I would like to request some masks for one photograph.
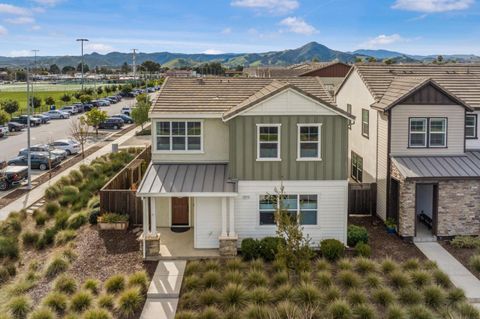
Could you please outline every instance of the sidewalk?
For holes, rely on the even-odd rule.
[[[69,174],[72,170],[76,170],[83,164],[89,164],[95,159],[103,155],[110,153],[112,149],[112,144],[118,144],[119,146],[126,141],[134,136],[138,128],[135,128],[115,140],[110,142],[106,145],[94,153],[90,155],[83,160],[77,163],[51,179],[51,180],[38,186],[0,210],[0,221],[6,219],[11,212],[15,211],[19,211],[30,206],[42,198],[46,189],[57,182],[61,177]]]
[[[440,269],[447,274],[454,285],[459,288],[463,289],[469,301],[479,307],[478,303],[480,303],[480,281],[456,259],[444,249],[441,245],[436,242],[426,242],[422,243],[414,243],[430,260],[435,261]]]

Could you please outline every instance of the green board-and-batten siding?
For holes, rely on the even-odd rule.
[[[326,116],[299,115],[294,116],[239,116],[229,121],[230,137],[230,177],[241,180],[343,180],[347,179],[348,124],[348,120],[338,115]],[[321,161],[297,161],[297,125],[305,123],[322,123],[321,134]],[[257,161],[257,125],[262,123],[269,124],[281,124],[281,161]]]

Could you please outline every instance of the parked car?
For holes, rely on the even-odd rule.
[[[93,104],[89,103],[85,103],[84,105],[83,103],[83,108],[84,112],[87,112],[91,110],[95,107]]]
[[[102,99],[97,101],[100,103],[100,106],[109,106],[111,105],[110,101]]]
[[[122,119],[125,124],[133,124],[134,122],[134,121],[130,116],[123,114],[117,114],[112,116],[112,117],[117,118],[118,118]]]
[[[51,166],[53,168],[59,165],[61,161],[59,157],[52,155],[51,154],[49,158],[48,153],[33,152],[35,153],[31,153],[31,168],[34,169],[46,170]],[[8,166],[28,166],[28,161],[27,156],[22,155],[14,158],[8,161]]]
[[[64,150],[67,154],[68,155],[76,154],[81,151],[80,150],[80,145],[78,142],[71,139],[59,139],[61,140],[57,140],[49,145],[53,147],[60,150]]]
[[[78,108],[76,106],[72,105],[73,106],[65,106],[60,109],[61,111],[71,113],[69,114],[73,115],[78,113]]]
[[[50,119],[51,119],[48,115],[40,114],[36,114],[35,117],[40,119],[42,124],[46,124],[49,123]]]
[[[94,100],[89,103],[91,104],[95,107],[100,107],[101,105],[99,104],[101,104],[98,100]]]
[[[17,122],[23,124],[28,125],[28,120],[29,116],[27,115],[20,115],[22,116],[12,118],[13,123],[14,122]],[[30,127],[42,125],[41,124],[42,120],[38,118],[31,116],[30,117]]]
[[[112,104],[116,104],[118,101],[116,99],[109,97],[105,98],[104,100],[108,101]]]
[[[7,166],[0,170],[0,191],[5,191],[13,187],[18,185],[22,182],[27,179],[28,175],[28,166]]]
[[[66,119],[70,118],[70,113],[59,110],[51,110],[45,113],[44,114],[48,116],[52,119]]]
[[[9,129],[7,125],[0,125],[0,137],[4,137],[4,136],[8,135],[9,131]]]
[[[84,104],[80,103],[76,103],[72,106],[75,106],[77,109],[77,113],[83,113],[85,111],[84,108]]]
[[[62,160],[66,159],[68,155],[66,151],[64,150],[59,149],[55,149],[54,147],[47,144],[36,144],[38,145],[31,146],[30,149],[31,152],[43,152],[47,153],[49,152],[53,155],[58,157]],[[27,155],[28,149],[24,148],[19,151],[19,155]]]
[[[18,132],[22,130],[26,127],[26,125],[16,122],[8,122],[7,124],[10,132]]]
[[[115,130],[119,129],[124,126],[124,122],[122,119],[113,117],[109,117],[111,118],[107,118],[105,121],[100,123],[98,128],[103,129],[115,129]]]
[[[129,107],[124,107],[122,108],[120,113],[128,116],[131,116],[132,112],[132,109],[134,108],[127,106]]]

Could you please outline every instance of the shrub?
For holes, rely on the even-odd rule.
[[[249,301],[250,299],[253,303],[260,304],[266,304],[272,301],[272,293],[268,288],[264,287],[256,287],[249,292]]]
[[[243,282],[243,278],[244,278],[243,274],[238,271],[230,271],[225,273],[224,278],[225,282],[228,283],[240,284]]]
[[[55,235],[56,235],[58,231],[56,227],[46,228],[42,235],[39,239],[36,244],[36,248],[38,249],[42,249],[46,247],[47,246],[51,245],[54,243]]]
[[[219,292],[215,289],[211,288],[207,288],[209,289],[202,290],[198,296],[198,299],[200,306],[210,306],[215,304],[220,301],[220,296]]]
[[[275,286],[279,286],[288,282],[288,273],[285,271],[280,271],[282,272],[278,272],[273,275],[272,280]]]
[[[110,319],[111,317],[111,316],[109,312],[103,309],[91,309],[93,310],[88,310],[84,313],[83,318],[84,319]]]
[[[8,271],[5,267],[1,266],[0,269],[0,285],[6,282],[10,279],[10,275]]]
[[[362,274],[363,274],[375,271],[376,267],[376,263],[371,260],[367,258],[362,258],[357,258],[354,263],[354,267],[356,270],[358,272]],[[360,245],[364,245],[361,243],[356,246]]]
[[[407,319],[407,315],[404,309],[400,307],[397,305],[392,305],[388,307],[386,313],[386,319]]]
[[[303,305],[313,305],[319,302],[321,297],[321,294],[319,289],[313,285],[308,283],[302,283],[293,290],[293,296],[295,301]]]
[[[60,209],[60,205],[55,201],[50,201],[46,204],[45,209],[45,210],[48,215],[53,217]]]
[[[340,298],[341,294],[341,291],[336,286],[332,286],[325,290],[324,294],[324,298],[326,302],[331,302]]]
[[[221,282],[221,277],[218,271],[211,270],[206,272],[205,272],[202,277],[203,286],[207,288],[213,288],[219,286]]]
[[[41,211],[37,211],[34,215],[35,223],[36,221],[36,226],[44,226],[48,218],[47,214]]]
[[[250,260],[258,258],[260,255],[260,243],[258,240],[250,238],[246,238],[242,240],[241,245],[241,251],[242,255],[245,260]]]
[[[331,268],[331,264],[326,260],[322,258],[320,258],[315,261],[315,269],[319,271],[329,271]]]
[[[112,276],[106,280],[104,285],[107,292],[115,294],[120,292],[124,290],[125,288],[125,277],[122,275],[115,275],[113,276]]]
[[[248,294],[245,288],[241,285],[231,284],[227,284],[222,291],[221,295],[222,297],[222,302],[226,307],[230,307],[239,308],[243,307],[247,304],[248,298]]]
[[[175,316],[175,319],[197,319],[197,315],[196,312],[193,311],[181,310],[182,311],[178,311]]]
[[[125,214],[110,213],[106,213],[100,216],[100,220],[105,223],[111,223],[128,222],[129,220],[129,216]]]
[[[475,255],[471,256],[469,260],[469,264],[472,268],[478,272],[480,272],[480,254]]]
[[[189,261],[186,266],[184,273],[184,276],[187,277],[194,274],[198,274],[198,273],[202,272],[202,265],[200,261],[196,260],[192,261]]]
[[[345,250],[345,246],[339,241],[335,239],[327,239],[320,242],[320,251],[323,257],[331,261],[335,261],[342,257],[343,257]]]
[[[209,306],[204,309],[203,310],[198,317],[200,319],[221,319],[223,316],[221,312],[217,308],[213,306]]]
[[[17,273],[16,267],[14,263],[8,263],[4,266],[10,276],[15,276]]]
[[[55,218],[55,227],[57,230],[64,229],[68,226],[68,220],[70,216],[66,211],[60,211],[56,213]]]
[[[84,311],[89,308],[92,304],[93,300],[92,296],[89,292],[83,291],[79,291],[72,296],[71,300],[70,307],[72,311],[80,313]]]
[[[77,257],[77,254],[70,248],[66,248],[62,253],[61,255],[67,260],[70,262],[74,261]]]
[[[360,284],[360,277],[356,274],[353,272],[349,270],[341,270],[337,275],[337,279],[342,286],[346,288],[354,288],[359,286]]]
[[[353,312],[355,316],[355,318],[362,319],[373,319],[377,317],[376,314],[375,308],[372,307],[372,306],[364,304],[362,304],[355,307]]]
[[[444,302],[446,297],[442,289],[437,286],[428,286],[430,287],[426,287],[423,291],[424,299],[425,304],[433,308],[435,308],[441,306]]]
[[[393,293],[390,289],[386,288],[379,288],[375,290],[374,290],[372,294],[372,297],[375,302],[383,306],[387,306],[391,304],[394,301],[395,297]]]
[[[398,288],[402,288],[408,286],[410,282],[408,276],[405,274],[399,271],[395,271],[390,274],[390,281],[393,287]]]
[[[57,291],[62,292],[67,294],[71,294],[75,292],[77,289],[77,283],[75,279],[71,277],[66,275],[63,275],[58,278],[57,279],[54,284],[54,289]]]
[[[30,231],[25,231],[22,235],[22,241],[24,246],[26,246],[30,247],[36,244],[39,239],[40,236],[38,232]]]
[[[365,296],[365,292],[356,289],[352,289],[348,291],[347,295],[347,299],[350,304],[355,306],[361,304],[363,304],[367,302],[367,300]]]
[[[233,259],[228,259],[225,263],[226,269],[230,271],[234,271],[239,270],[242,268],[242,263],[241,259],[237,258],[231,258]]]
[[[100,208],[93,208],[92,210],[91,208],[88,219],[90,224],[92,225],[96,225],[98,222],[98,218],[100,215]]]
[[[60,230],[55,236],[55,238],[54,240],[56,245],[58,246],[66,244],[66,243],[75,239],[77,234],[76,233],[74,230],[70,229]]]
[[[19,255],[18,243],[17,242],[14,238],[8,237],[0,236],[0,258],[11,258],[13,259],[18,257]]]
[[[260,239],[259,248],[259,253],[261,258],[266,261],[273,261],[278,252],[279,246],[284,244],[285,242],[286,241],[282,238],[278,237],[266,237],[261,240]]]
[[[357,256],[366,257],[370,257],[371,255],[371,248],[368,244],[361,242],[360,242],[355,245],[355,255]]]
[[[93,209],[95,208],[99,208],[100,206],[100,200],[99,196],[94,196],[88,201],[87,208]]]
[[[451,241],[451,245],[457,248],[480,248],[480,238],[471,236],[457,236]]]
[[[87,215],[83,212],[77,212],[79,213],[75,213],[70,216],[67,221],[67,227],[70,229],[77,229],[87,223]]]
[[[410,276],[412,283],[418,287],[422,287],[426,285],[430,284],[431,280],[431,276],[425,271],[419,270],[415,270],[417,271],[412,271],[410,274]]]
[[[407,288],[403,288],[399,290],[397,295],[400,302],[405,305],[410,305],[420,303],[422,300],[422,294],[416,289],[409,287]]]
[[[98,293],[100,284],[98,280],[94,279],[88,279],[84,282],[83,287],[86,291],[90,291],[91,293],[96,295]]]
[[[436,284],[442,287],[446,288],[450,288],[452,285],[452,284],[447,274],[442,271],[438,269],[435,269],[432,274],[433,277]]]
[[[348,226],[347,235],[347,245],[350,247],[354,247],[359,243],[361,242],[367,244],[368,242],[368,233],[365,227],[354,225],[350,225]]]
[[[112,295],[108,294],[104,294],[100,296],[99,297],[97,302],[99,307],[107,309],[113,309],[114,305],[114,298]]]
[[[383,273],[388,274],[389,274],[394,271],[397,267],[396,263],[391,259],[387,257],[381,263],[381,268]]]
[[[32,313],[29,317],[29,319],[53,319],[55,318],[55,314],[47,308],[40,308]]]
[[[276,306],[275,312],[273,318],[285,319],[290,318],[301,318],[300,311],[300,309],[293,303],[289,301],[283,301]]]
[[[415,305],[408,310],[409,317],[412,319],[433,319],[437,317],[427,308],[421,305]]]
[[[200,277],[197,275],[189,275],[191,276],[184,277],[183,286],[185,290],[193,290],[197,289],[202,286],[201,285],[202,283]]]
[[[330,287],[332,283],[332,274],[327,271],[318,271],[315,277],[315,281],[318,285],[319,286],[323,288]]]
[[[68,206],[69,204],[73,204],[76,200],[79,194],[79,190],[77,187],[70,185],[63,187],[62,195],[59,201],[60,205],[64,206]]]
[[[262,271],[265,267],[264,261],[260,258],[258,258],[253,260],[247,265],[249,265],[251,270],[255,270]]]
[[[343,300],[336,300],[329,305],[327,309],[327,312],[332,319],[348,319],[352,318],[352,313],[349,304]]]
[[[147,273],[144,271],[140,271],[132,274],[128,277],[128,286],[131,287],[138,287],[142,292],[146,292],[148,288],[149,280]]]
[[[83,180],[83,174],[78,170],[72,170],[68,176],[72,184],[77,184]]]
[[[447,298],[448,304],[453,305],[454,305],[465,300],[466,298],[465,294],[463,290],[459,288],[455,288],[447,292]]]
[[[457,312],[462,318],[467,319],[480,319],[480,315],[479,311],[471,304],[466,302],[461,304],[457,307]]]
[[[256,270],[252,270],[247,273],[245,280],[246,284],[250,287],[260,286],[264,286],[268,284],[268,278],[264,272],[262,271]]]
[[[219,260],[214,260],[210,259],[212,260],[207,260],[204,264],[206,272],[207,271],[219,271],[220,269],[220,265],[218,261]]]
[[[66,295],[62,293],[58,292],[50,292],[43,300],[43,304],[57,313],[61,314],[65,312],[67,308],[68,300]]]
[[[143,301],[143,297],[139,289],[131,288],[121,293],[118,300],[117,305],[117,309],[119,313],[127,317],[132,315],[140,309],[141,309]]]
[[[69,265],[68,261],[61,257],[55,257],[48,265],[46,271],[46,275],[47,277],[52,278],[64,272],[68,269]]]
[[[278,287],[273,291],[272,295],[274,300],[278,302],[285,300],[289,300],[292,296],[293,292],[293,288],[291,284],[287,283]]]
[[[272,268],[275,272],[286,271],[287,269],[286,263],[284,261],[277,259],[275,259],[272,263]]]
[[[21,319],[26,318],[32,307],[30,299],[24,296],[19,296],[17,297],[13,297],[10,301],[7,306],[9,312],[12,316],[13,317],[17,319]]]
[[[420,265],[420,263],[418,259],[416,258],[411,258],[404,262],[402,266],[403,266],[403,269],[408,270],[414,270],[419,269]]]
[[[54,200],[58,198],[60,196],[61,192],[60,185],[56,184],[49,187],[45,190],[45,198],[50,201],[50,200]]]

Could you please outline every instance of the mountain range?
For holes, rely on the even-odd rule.
[[[280,66],[300,63],[313,60],[326,61],[336,60],[348,63],[353,62],[358,58],[367,58],[372,57],[378,60],[392,59],[396,62],[430,62],[436,59],[437,55],[420,56],[385,50],[369,50],[363,49],[350,52],[345,52],[334,50],[316,42],[311,42],[299,48],[280,51],[273,51],[261,53],[236,53],[214,54],[191,54],[166,52],[148,53],[138,53],[136,57],[138,65],[149,59],[169,68],[192,67],[208,62],[219,62],[228,67],[241,66]],[[118,67],[125,63],[132,64],[132,53],[113,52],[105,54],[94,53],[84,55],[85,63],[92,67],[100,66],[113,67]],[[42,56],[37,58],[37,65],[46,66],[56,64],[61,68],[68,65],[75,66],[80,62],[80,56]],[[0,57],[0,67],[21,67],[33,64],[34,57]],[[480,62],[480,57],[473,55],[443,55],[444,60],[454,60],[458,62]]]

